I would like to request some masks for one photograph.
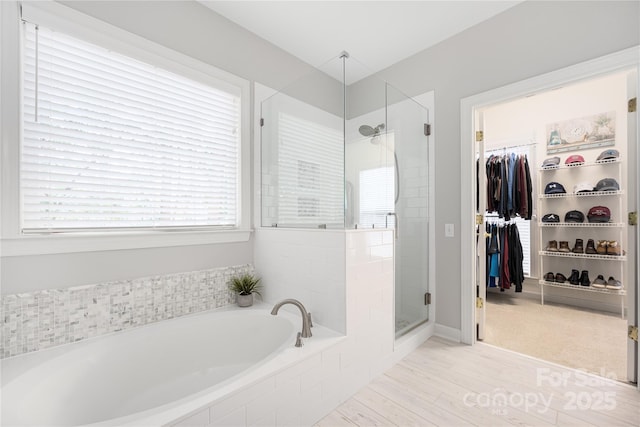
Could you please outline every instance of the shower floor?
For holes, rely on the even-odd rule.
[[[395,334],[396,338],[400,337],[413,329],[428,320],[423,318],[424,319],[419,319],[411,321],[404,319],[395,319]]]
[[[411,325],[411,322],[408,321],[403,319],[396,319],[395,322],[395,332],[397,333],[402,330],[406,328]]]

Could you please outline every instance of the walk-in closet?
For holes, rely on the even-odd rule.
[[[628,84],[631,72],[620,71],[484,108],[477,119],[476,146],[477,176],[477,282],[481,320],[478,324],[477,338],[484,342],[549,361],[622,381],[627,381],[628,358],[627,319],[628,307],[637,291],[629,256],[628,196],[634,194],[637,183],[629,179],[628,144],[637,142],[628,133]]]

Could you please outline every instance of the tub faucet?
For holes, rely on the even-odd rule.
[[[310,315],[300,301],[293,299],[286,299],[277,303],[273,308],[271,312],[272,315],[276,315],[281,307],[286,304],[292,304],[296,306],[300,309],[302,317],[302,326],[301,337],[308,338],[312,336],[311,329],[311,319]]]

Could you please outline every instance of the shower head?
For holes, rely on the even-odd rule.
[[[381,130],[383,130],[385,127],[384,123],[381,123],[374,128],[368,125],[363,125],[359,127],[359,133],[364,136],[367,137],[374,137],[380,134]]]
[[[375,129],[368,125],[363,125],[359,127],[359,133],[364,136],[366,137],[373,136],[375,133]]]

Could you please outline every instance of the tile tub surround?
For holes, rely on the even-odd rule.
[[[313,298],[327,288],[340,288],[343,298],[335,300],[343,306],[346,331],[344,338],[273,375],[214,402],[181,418],[171,425],[176,427],[203,426],[245,427],[254,426],[311,426],[421,343],[417,343],[413,347],[394,348],[394,322],[393,315],[394,293],[394,239],[392,230],[357,230],[341,231],[325,230],[261,229],[256,238],[256,264],[265,282],[265,297],[270,301],[286,295],[299,296],[316,319],[324,319],[316,323],[323,325],[332,319],[332,312]],[[295,287],[304,272],[301,265],[314,272],[318,270],[321,282],[302,280],[307,288]],[[307,352],[320,342],[314,330],[314,336],[306,341],[300,352]],[[332,284],[330,275],[341,275],[341,280],[335,278]],[[305,242],[305,248],[296,242]]]
[[[228,289],[227,282],[233,275],[254,272],[253,265],[240,265],[221,268],[147,277],[66,288],[51,289],[29,293],[5,295],[0,297],[0,313],[2,338],[0,342],[0,358],[9,357],[139,326],[184,315],[221,307],[235,303],[235,294]]]

